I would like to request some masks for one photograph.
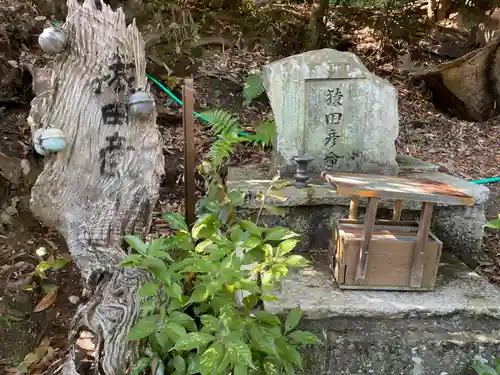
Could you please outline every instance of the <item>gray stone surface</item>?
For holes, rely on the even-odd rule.
[[[432,227],[433,232],[443,243],[445,249],[451,250],[472,268],[477,267],[477,261],[483,253],[482,242],[486,217],[484,212],[489,196],[489,190],[486,186],[474,184],[443,173],[435,172],[431,167],[429,172],[408,172],[399,174],[406,177],[423,177],[445,182],[474,198],[476,205],[472,207],[436,205],[434,212]],[[312,180],[307,188],[299,189],[295,188],[291,179],[291,185],[280,190],[280,195],[287,197],[286,201],[270,198],[268,203],[286,208],[286,218],[274,217],[263,217],[269,225],[285,225],[299,233],[306,234],[300,246],[301,249],[314,247],[319,248],[327,248],[331,233],[330,227],[336,219],[347,217],[350,198],[337,195],[323,180]],[[264,179],[262,173],[258,172],[258,167],[247,166],[243,169],[230,169],[228,176],[228,186],[232,189],[240,189],[247,192],[247,209],[257,209],[260,204],[257,198],[257,194],[266,192],[272,181]],[[403,219],[414,220],[419,218],[420,202],[403,202]],[[391,218],[390,210],[394,205],[394,201],[389,199],[381,199],[379,203],[379,218]],[[360,216],[364,215],[367,199],[361,199],[359,204],[360,208]],[[258,176],[255,181],[251,176]],[[419,164],[413,161],[413,165]]]
[[[392,375],[472,375],[471,360],[479,359],[491,362],[500,356],[500,291],[449,254],[444,253],[438,277],[436,291],[427,292],[340,291],[325,268],[326,260],[320,256],[312,268],[292,273],[275,294],[279,299],[279,303],[266,303],[265,308],[276,313],[285,312],[297,306],[302,307],[304,320],[301,328],[314,331],[324,342],[325,346],[309,347],[304,350],[305,375],[350,375],[359,374]]]
[[[483,244],[484,226],[486,222],[486,214],[485,216],[486,203],[480,203],[471,208],[453,207],[440,206],[436,207],[433,219],[432,227],[435,235],[442,239],[445,248],[450,249],[463,261],[474,269],[478,264],[478,260],[483,254]]]
[[[264,67],[264,83],[273,111],[276,124],[276,139],[273,160],[273,171],[279,170],[282,176],[292,175],[296,169],[292,158],[297,155],[306,155],[316,158],[311,164],[311,170],[321,170],[328,168],[340,171],[396,173],[397,169],[395,143],[398,132],[397,92],[389,82],[369,72],[356,55],[331,49],[322,49],[296,55],[271,63]]]
[[[313,266],[298,271],[294,270],[290,272],[290,277],[284,280],[279,291],[272,293],[279,298],[279,303],[273,302],[266,302],[265,306],[269,311],[278,312],[300,306],[303,312],[303,316],[308,319],[320,319],[342,317],[357,317],[374,318],[381,317],[389,319],[407,316],[432,317],[452,315],[456,313],[500,319],[500,290],[495,286],[469,268],[450,253],[444,252],[442,258],[436,282],[436,290],[427,292],[360,291],[344,291],[339,289],[329,273],[327,252],[315,252],[316,256]],[[500,329],[500,324],[496,329]]]
[[[488,185],[489,188],[491,192],[487,207],[487,215],[493,217],[500,215],[500,183],[493,183]]]
[[[399,173],[410,172],[426,172],[439,171],[440,167],[437,165],[423,161],[409,155],[396,155],[396,159],[398,166]]]

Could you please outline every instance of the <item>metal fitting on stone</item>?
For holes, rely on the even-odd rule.
[[[296,156],[292,158],[296,162],[297,166],[295,177],[295,186],[298,188],[303,188],[306,186],[306,182],[309,180],[309,176],[307,174],[307,170],[308,164],[315,158],[308,156]]]

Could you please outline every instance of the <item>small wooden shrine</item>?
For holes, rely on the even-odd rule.
[[[332,240],[330,245],[331,257],[331,266],[335,279],[341,289],[419,290],[430,290],[434,288],[442,250],[442,242],[430,232],[430,226],[434,204],[461,205],[474,205],[473,198],[444,183],[428,179],[414,179],[367,174],[335,173],[323,172],[322,177],[331,184],[337,194],[351,197],[349,218],[338,220],[332,229]],[[420,220],[416,222],[400,220],[403,201],[422,201]],[[380,199],[395,200],[392,220],[377,220],[377,207]],[[358,203],[361,198],[368,198],[368,203],[363,219],[357,219]]]

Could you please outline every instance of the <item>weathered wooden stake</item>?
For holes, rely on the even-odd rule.
[[[421,287],[424,265],[424,252],[426,249],[426,244],[429,239],[430,228],[434,203],[423,202],[422,205],[415,247],[410,282],[410,287],[415,288]]]
[[[401,219],[402,205],[403,201],[401,200],[396,200],[395,203],[393,211],[393,216],[392,220],[394,221],[398,221]]]
[[[361,239],[360,246],[358,262],[355,275],[355,284],[362,285],[365,279],[367,271],[368,266],[369,252],[372,235],[374,231],[374,227],[376,219],[377,210],[378,204],[378,197],[370,197],[368,200],[368,205],[365,214],[363,227],[361,235]]]
[[[355,219],[357,218],[357,214],[359,201],[359,197],[352,197],[350,203],[349,215],[348,218],[351,219]]]
[[[196,188],[195,183],[195,168],[196,154],[195,145],[194,122],[193,116],[194,110],[194,94],[193,79],[185,79],[182,91],[183,101],[183,118],[184,140],[184,164],[185,202],[185,215],[188,226],[192,226],[196,220],[195,211],[195,192]]]

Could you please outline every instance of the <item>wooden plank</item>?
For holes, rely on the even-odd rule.
[[[339,195],[347,196],[389,198],[399,200],[439,203],[451,205],[474,205],[474,199],[468,195],[450,185],[440,181],[423,178],[407,178],[369,174],[339,173],[329,173],[323,172],[322,177],[331,184]]]
[[[417,288],[421,287],[424,264],[423,260],[424,256],[425,246],[429,237],[433,208],[433,204],[425,201],[422,206],[416,242],[413,259],[412,269],[410,281],[410,288]]]
[[[71,0],[67,2],[68,16],[64,22],[68,46],[58,56],[51,78],[55,89],[44,92],[31,101],[32,132],[50,126],[61,129],[65,133],[66,149],[45,159],[43,170],[31,190],[32,203],[30,207],[37,219],[63,236],[72,257],[72,265],[77,267],[84,285],[84,295],[92,297],[92,302],[81,304],[73,320],[76,327],[88,327],[99,339],[99,357],[95,357],[95,366],[106,373],[121,374],[129,367],[131,343],[125,337],[137,318],[139,305],[137,293],[148,278],[144,271],[136,268],[121,269],[120,263],[130,251],[122,245],[124,235],[132,234],[143,237],[149,235],[153,211],[158,199],[164,170],[163,140],[157,124],[154,102],[129,102],[140,89],[142,98],[154,99],[147,85],[145,42],[135,24],[126,25],[124,14],[120,8],[115,12],[107,5],[98,10],[94,0],[77,1]],[[75,340],[69,344],[68,352],[62,372],[78,374],[82,362],[79,358],[79,332],[75,332]]]
[[[366,275],[369,252],[370,243],[372,234],[374,230],[374,225],[376,220],[376,216],[378,203],[378,198],[370,198],[368,202],[368,206],[365,214],[364,221],[364,226],[362,232],[361,242],[360,244],[359,255],[355,278],[355,284],[362,284],[364,281]]]
[[[196,220],[195,211],[195,193],[196,189],[195,182],[195,167],[196,153],[195,146],[194,123],[193,113],[194,111],[194,96],[193,79],[185,79],[182,90],[183,104],[183,117],[184,139],[184,160],[185,208],[185,215],[188,226],[192,226]]]
[[[401,236],[405,235],[403,236],[413,237],[417,235],[417,231],[408,231],[407,233],[403,233],[400,231],[396,232],[388,230],[380,230],[376,229],[372,234],[372,238],[373,240],[373,236],[394,236],[392,237]],[[345,229],[344,228],[343,233],[355,235],[360,234],[360,230],[356,229]]]
[[[416,232],[418,231],[418,225],[406,226],[402,225],[378,224],[376,221],[374,231],[389,231],[397,233]],[[364,224],[352,223],[344,223],[340,226],[340,230],[345,231],[362,230]]]
[[[343,284],[338,282],[339,289],[346,290],[366,290],[389,291],[412,291],[425,292],[434,290],[436,286],[428,287],[424,287],[414,288],[402,286],[385,286],[363,285],[357,285]]]
[[[352,197],[351,202],[350,200],[349,218],[350,219],[355,219],[357,218],[357,214],[359,201],[359,197]]]
[[[396,200],[393,212],[393,216],[392,220],[397,221],[399,221],[401,217],[402,205],[403,201],[401,200]]]
[[[416,221],[396,221],[390,220],[378,219],[375,221],[375,225],[386,225],[407,226],[413,226],[418,227],[418,222]],[[339,219],[338,222],[341,226],[341,228],[343,224],[363,224],[365,220],[361,219]]]

